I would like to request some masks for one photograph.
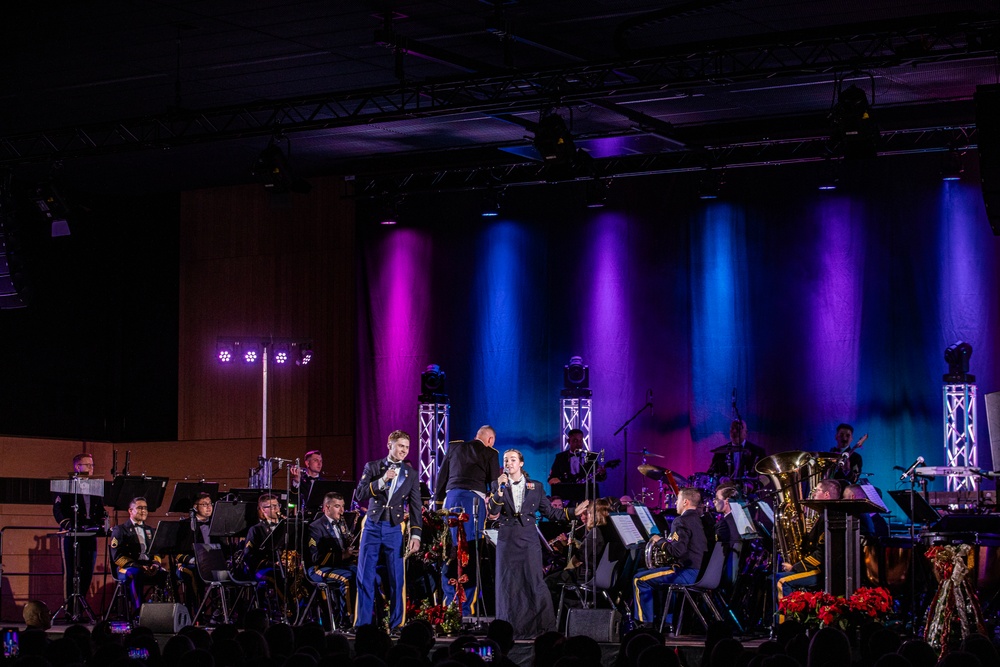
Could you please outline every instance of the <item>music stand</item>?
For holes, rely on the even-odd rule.
[[[824,519],[824,558],[825,592],[832,595],[850,596],[862,585],[861,574],[860,519],[862,515],[879,511],[879,506],[866,499],[848,499],[822,500],[809,499],[800,501],[802,506],[818,511],[822,511]]]
[[[643,532],[647,538],[655,534],[661,534],[661,529],[657,524],[654,517],[648,507],[640,503],[633,503],[633,507],[635,511],[635,515],[642,527]]]
[[[610,513],[609,519],[624,547],[627,549],[637,546],[645,541],[641,530],[640,529],[641,524],[634,515],[626,513]]]
[[[345,505],[349,504],[355,490],[355,484],[351,482],[324,480],[313,481],[308,497],[304,501],[305,510],[308,512],[317,512],[321,510],[324,498],[328,493],[335,492],[340,494],[345,499]]]
[[[174,491],[167,513],[185,513],[190,512],[193,508],[194,500],[202,493],[208,493],[214,501],[218,496],[219,482],[192,482],[183,481],[175,483]]]
[[[73,495],[73,524],[69,530],[73,540],[73,571],[72,575],[73,587],[72,592],[61,607],[53,614],[52,619],[56,619],[61,612],[65,612],[68,618],[75,621],[80,619],[82,615],[80,611],[85,612],[93,623],[95,616],[89,604],[86,600],[86,595],[80,591],[80,567],[79,538],[81,534],[79,523],[79,504],[83,495],[103,497],[104,493],[104,479],[83,478],[75,474],[67,478],[50,480],[50,489],[54,494]]]
[[[257,522],[257,503],[248,503],[241,501],[220,500],[215,503],[213,513],[210,521],[209,536],[215,538],[227,538],[245,535],[250,525]]]
[[[560,483],[551,486],[553,495],[557,495],[563,499],[564,503],[577,504],[581,502],[586,498],[587,484],[583,483]]]
[[[226,496],[235,496],[239,501],[256,504],[258,501],[260,496],[267,492],[269,492],[277,496],[278,494],[273,491],[269,491],[261,488],[230,488]]]
[[[119,475],[113,480],[110,486],[105,488],[104,505],[119,511],[128,510],[131,502],[134,498],[141,497],[145,498],[150,512],[155,512],[162,503],[169,477],[125,476]]]
[[[911,522],[925,524],[932,524],[938,521],[941,517],[938,511],[929,504],[922,495],[906,488],[905,490],[890,490],[889,494]]]
[[[163,520],[157,524],[152,542],[147,551],[148,555],[153,556],[161,555],[174,556],[177,552],[179,541],[178,539],[182,526],[184,520],[175,521],[173,520]]]

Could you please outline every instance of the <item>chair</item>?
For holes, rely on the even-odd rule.
[[[583,608],[591,608],[588,594],[595,591],[600,592],[614,609],[614,602],[607,593],[613,586],[621,564],[616,561],[612,561],[610,557],[610,545],[606,545],[598,562],[593,579],[581,584],[562,584],[557,612],[557,628],[563,629],[563,612],[566,607],[565,596],[567,591],[574,592]]]
[[[329,632],[337,630],[336,618],[333,607],[332,596],[340,593],[337,589],[324,582],[315,582],[307,577],[305,579],[313,588],[312,592],[305,606],[301,609],[297,618],[294,623],[295,626],[299,626],[306,622],[310,614],[317,607],[317,597],[321,595],[325,601],[325,605],[330,622],[330,626],[326,630]],[[320,613],[320,623],[322,626],[322,616]]]
[[[235,607],[246,593],[249,604],[260,606],[256,594],[258,582],[254,581],[239,580],[233,577],[228,569],[228,564],[220,544],[193,544],[198,574],[207,586],[204,597],[192,621],[196,625],[212,596],[217,596],[223,612],[223,623],[230,623],[230,609]],[[227,589],[240,588],[236,598],[230,602],[227,598]]]
[[[685,608],[689,604],[707,633],[708,624],[695,598],[705,603],[717,622],[723,619],[712,599],[712,592],[720,585],[725,560],[724,547],[723,543],[716,543],[711,554],[709,562],[705,570],[699,579],[691,584],[669,584],[666,600],[659,630],[662,634],[666,619],[670,611],[675,595],[681,598],[680,607],[673,636],[679,637],[683,622]]]
[[[116,616],[119,618],[124,617],[129,624],[134,624],[135,609],[129,593],[130,582],[124,575],[119,573],[116,568],[112,577],[117,583],[108,608],[103,620],[108,621],[112,616],[117,604],[124,610],[123,614],[120,609]]]

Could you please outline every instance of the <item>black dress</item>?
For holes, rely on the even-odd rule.
[[[498,536],[496,567],[496,618],[506,620],[513,625],[516,638],[529,639],[557,628],[551,597],[543,579],[543,563],[541,543],[536,524],[536,511],[553,521],[569,519],[567,510],[552,508],[540,482],[534,481],[523,475],[520,483],[526,485],[520,513],[515,510],[511,489],[505,489],[502,496],[498,495],[496,481],[492,485],[488,508],[490,515],[500,515],[497,521]]]

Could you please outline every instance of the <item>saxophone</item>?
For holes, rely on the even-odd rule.
[[[813,454],[801,451],[792,451],[776,454],[762,459],[754,466],[757,472],[770,478],[777,492],[776,512],[774,530],[778,550],[785,563],[795,563],[802,560],[802,545],[805,537],[808,532],[801,502],[802,498],[802,486],[809,478]]]

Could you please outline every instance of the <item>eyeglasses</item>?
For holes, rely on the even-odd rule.
[[[212,506],[212,503],[209,501],[205,501],[203,502],[199,502],[194,505],[196,506]]]
[[[134,509],[136,511],[148,511],[148,507],[146,506],[135,506]]]

